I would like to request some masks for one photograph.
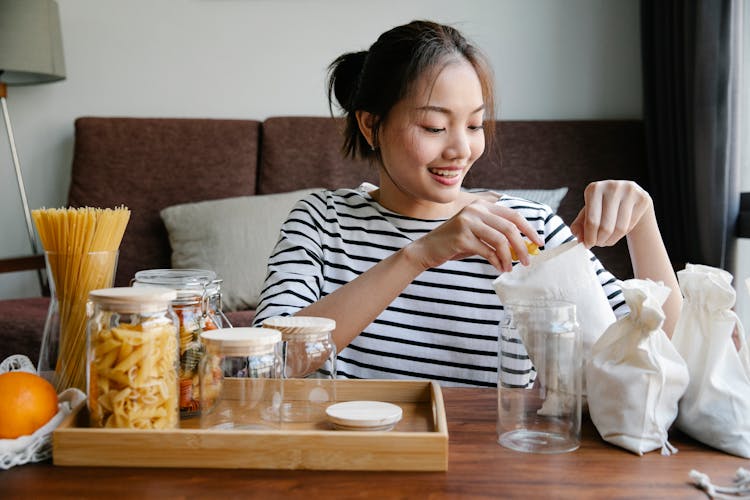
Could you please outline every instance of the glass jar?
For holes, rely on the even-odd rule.
[[[242,327],[244,328],[219,329],[201,334],[202,341],[206,347],[206,352],[199,365],[201,405],[200,428],[228,429],[252,429],[277,428],[280,423],[280,413],[283,397],[283,382],[281,378],[281,333],[273,329]]]
[[[177,296],[172,305],[179,321],[180,378],[180,414],[183,419],[193,416],[200,412],[198,364],[204,352],[204,348],[200,340],[200,334],[205,331],[221,328],[225,322],[219,308],[221,307],[220,288],[221,280],[216,279],[216,275],[213,271],[197,269],[154,269],[136,272],[132,286],[163,286],[176,290]]]
[[[51,297],[44,327],[37,369],[38,373],[52,383],[58,393],[69,388],[85,389],[86,383],[85,356],[87,317],[86,313],[89,291],[112,287],[117,263],[118,251],[105,251],[77,252],[72,250],[67,252],[59,252],[45,251],[45,258]],[[75,268],[78,272],[69,272]]]
[[[573,451],[579,447],[581,426],[583,365],[580,330],[576,318],[576,305],[570,302],[540,300],[504,304],[505,318],[500,322],[498,367],[497,430],[499,444],[516,451],[547,454]]]
[[[88,406],[91,426],[144,429],[173,429],[179,426],[178,381],[178,321],[170,305],[177,295],[174,290],[158,287],[137,288],[122,287],[94,290],[89,293],[86,353]]]
[[[216,278],[210,282],[206,288],[206,290],[208,297],[208,309],[213,315],[218,328],[230,328],[233,326],[223,311],[223,303],[221,287],[224,279]]]
[[[266,319],[262,326],[280,331],[282,335],[282,350],[283,376],[287,381],[285,385],[285,399],[282,409],[282,421],[287,422],[321,422],[326,420],[325,408],[336,401],[335,381],[336,377],[336,347],[331,335],[336,325],[335,320],[329,318],[296,316],[280,316]]]

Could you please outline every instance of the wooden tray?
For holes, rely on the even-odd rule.
[[[327,424],[292,424],[277,430],[210,430],[198,428],[199,418],[183,420],[180,429],[164,431],[155,430],[101,429],[88,427],[88,414],[85,402],[63,421],[53,434],[53,461],[55,465],[70,466],[177,467],[346,470],[405,470],[442,471],[448,468],[448,431],[441,390],[438,383],[427,381],[383,380],[336,380],[337,401],[372,400],[391,402],[402,407],[403,419],[390,431],[361,432],[335,430]]]

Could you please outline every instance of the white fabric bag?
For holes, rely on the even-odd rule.
[[[493,281],[493,286],[502,303],[523,302],[530,302],[542,300],[558,300],[575,303],[576,307],[576,314],[581,334],[583,359],[587,358],[593,344],[616,318],[597,276],[590,258],[590,253],[583,245],[574,240],[543,252],[532,257],[529,266],[516,265],[511,272],[502,274]]]
[[[687,365],[661,328],[665,318],[662,306],[671,292],[670,288],[650,280],[631,279],[622,283],[624,297],[631,312],[611,325],[592,347],[591,356],[585,364],[588,394],[588,405],[591,419],[604,440],[640,455],[661,448],[662,455],[669,455],[677,450],[668,443],[668,430],[677,417],[679,401],[687,388],[689,380]]]
[[[742,324],[736,314],[731,309],[736,301],[736,291],[731,287],[732,275],[726,271],[708,266],[687,264],[685,269],[677,273],[684,300],[680,317],[675,328],[672,340],[678,351],[686,361],[690,375],[690,384],[680,403],[676,424],[679,429],[694,438],[710,446],[741,457],[750,458],[750,353]],[[740,350],[736,349],[732,337],[735,327],[739,330]]]

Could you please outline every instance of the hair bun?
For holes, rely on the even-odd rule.
[[[353,111],[361,74],[369,51],[358,51],[344,54],[336,59],[329,67],[330,80],[329,81],[329,98],[332,90],[332,92],[341,108],[348,112]]]

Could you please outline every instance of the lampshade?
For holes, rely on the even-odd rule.
[[[58,6],[54,0],[0,0],[0,81],[10,85],[36,84],[65,79],[65,69]]]

